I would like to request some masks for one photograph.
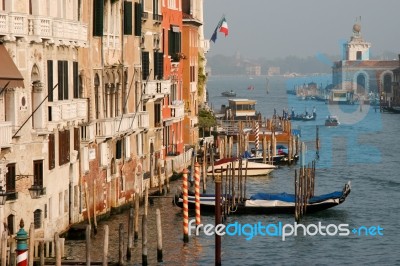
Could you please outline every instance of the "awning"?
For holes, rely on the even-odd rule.
[[[180,32],[180,30],[178,26],[172,26],[172,31],[175,32]]]
[[[24,86],[23,78],[20,72],[6,49],[3,44],[0,44],[0,89],[4,88],[4,86],[8,83],[9,83],[7,87],[8,88],[14,88],[19,87],[23,88]]]

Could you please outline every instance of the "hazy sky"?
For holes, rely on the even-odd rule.
[[[252,58],[263,57],[271,59],[293,55],[301,57],[313,56],[319,53],[325,53],[331,55],[341,55],[340,43],[348,40],[352,34],[352,28],[357,18],[361,17],[361,33],[364,39],[371,43],[371,55],[380,54],[385,51],[400,53],[400,0],[394,0],[264,0],[204,0],[204,31],[206,39],[210,39],[213,32],[223,14],[225,15],[229,29],[229,34],[226,38],[223,33],[219,33],[215,44],[211,42],[210,56],[218,54],[233,55],[237,52],[246,57]]]

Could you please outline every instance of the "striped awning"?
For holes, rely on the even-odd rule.
[[[0,44],[0,89],[4,88],[7,84],[7,88],[14,88],[19,87],[23,88],[24,86],[23,78],[20,72],[6,49],[3,44]]]

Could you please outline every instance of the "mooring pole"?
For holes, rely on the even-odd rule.
[[[215,177],[215,225],[217,229],[221,223],[221,174],[217,174]],[[220,266],[221,264],[221,236],[217,234],[215,234],[215,264],[216,266]]]
[[[183,196],[183,230],[184,234],[183,239],[184,243],[190,242],[189,241],[188,233],[188,171],[189,170],[185,169],[183,171],[183,182],[182,186]]]
[[[28,235],[26,231],[24,229],[24,222],[21,218],[20,223],[20,228],[15,238],[17,242],[17,249],[16,247],[17,255],[17,266],[27,266],[28,264],[28,244],[27,246]]]

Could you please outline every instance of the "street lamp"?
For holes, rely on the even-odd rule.
[[[32,199],[37,199],[41,197],[41,196],[45,194],[45,188],[41,187],[43,186],[37,185],[33,185],[28,189],[30,194],[30,195]]]

